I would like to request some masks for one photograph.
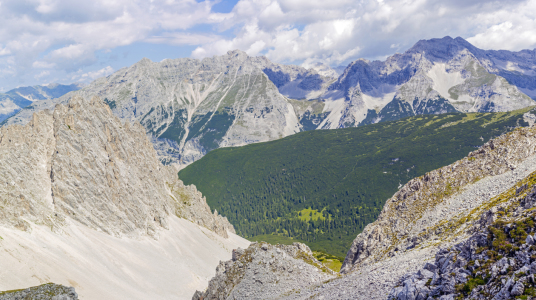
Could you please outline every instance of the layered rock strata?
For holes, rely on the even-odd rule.
[[[0,192],[1,198],[0,223],[23,229],[30,229],[28,222],[47,225],[60,231],[67,217],[89,227],[116,236],[134,236],[147,235],[156,237],[160,228],[167,228],[167,218],[171,215],[177,215],[226,236],[228,231],[234,232],[233,226],[216,212],[212,214],[204,198],[193,186],[185,187],[171,168],[162,166],[152,145],[145,134],[145,129],[137,123],[123,122],[111,113],[110,107],[95,96],[89,102],[78,96],[74,96],[67,105],[57,105],[53,112],[40,110],[26,126],[14,125],[0,128]]]

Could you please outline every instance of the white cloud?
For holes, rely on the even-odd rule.
[[[96,71],[88,72],[86,73],[73,75],[71,78],[74,81],[84,82],[88,82],[94,80],[98,78],[107,76],[113,74],[114,70],[110,65],[106,67]]]
[[[43,14],[47,14],[52,12],[57,9],[57,7],[58,1],[51,0],[53,1],[45,0],[41,0],[40,2],[39,0],[39,5],[37,6],[36,11]]]
[[[50,71],[42,71],[42,72],[34,76],[34,78],[39,80],[40,79],[44,77],[46,77],[50,75]]]
[[[11,55],[16,61],[18,73],[33,72],[31,68],[41,68],[46,64],[68,72],[72,72],[96,62],[95,51],[130,45],[136,42],[165,43],[173,45],[198,44],[210,42],[214,40],[210,35],[183,33],[175,32],[190,28],[196,24],[213,23],[218,17],[211,18],[211,7],[214,2],[198,2],[194,0],[184,0],[170,1],[164,0],[142,1],[120,0],[110,1],[106,0],[84,1],[62,0],[5,0],[0,7],[0,41],[5,47],[0,49],[0,56]]]
[[[50,63],[43,61],[35,61],[32,65],[33,68],[39,69],[43,69],[52,68],[56,66],[54,63]]]
[[[255,42],[246,50],[246,53],[251,56],[256,56],[265,46],[266,45],[264,41],[260,40],[259,40]]]
[[[219,39],[218,35],[212,34],[200,34],[190,33],[176,32],[174,33],[165,33],[160,35],[151,36],[143,40],[146,42],[158,44],[181,45],[198,45],[213,42]]]
[[[536,44],[536,1],[532,0],[522,4],[512,9],[505,9],[498,11],[493,14],[482,14],[477,16],[476,19],[481,24],[487,27],[486,29],[467,39],[476,46],[485,49],[494,49],[517,50],[534,47]]]
[[[11,51],[10,50],[6,48],[2,48],[1,50],[0,48],[0,56],[10,55],[11,53]]]
[[[203,44],[191,54],[195,57],[200,57],[224,54],[229,50],[236,48],[253,52],[264,53],[271,59],[280,62],[306,61],[310,63],[319,61],[334,64],[356,59],[360,56],[368,58],[382,58],[392,53],[393,49],[397,51],[407,49],[420,39],[436,38],[448,35],[453,37],[461,36],[481,47],[485,48],[519,50],[536,47],[536,5],[536,0],[500,2],[451,0],[445,1],[433,0],[369,1],[335,0],[330,1],[310,0],[240,0],[235,7],[221,22],[222,31],[233,27],[237,30],[234,37],[224,38]],[[508,23],[513,26],[505,27]]]
[[[177,0],[96,0],[92,1],[70,0],[2,0],[0,7],[0,80],[10,80],[12,85],[20,85],[25,78],[41,79],[62,77],[88,80],[103,70],[87,72],[108,65],[99,55],[120,47],[132,47],[138,43],[178,46],[196,46],[190,56],[197,58],[223,54],[230,50],[241,49],[251,55],[265,55],[276,62],[289,63],[309,63],[320,62],[337,65],[362,57],[370,59],[382,58],[396,51],[403,51],[419,40],[446,36],[462,36],[480,48],[517,50],[536,47],[536,0],[491,1],[483,0],[306,0],[240,0],[230,13],[215,13],[210,9],[217,1]]]

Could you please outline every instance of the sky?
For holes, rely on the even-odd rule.
[[[253,56],[264,55],[274,62],[307,66],[320,62],[333,66],[345,65],[359,58],[382,60],[397,52],[403,52],[422,39],[460,36],[481,49],[501,49],[517,51],[536,48],[536,0],[519,1],[443,0],[259,0],[221,0],[207,1],[185,0],[96,0],[90,1],[68,0],[0,0],[0,91],[8,91],[14,87],[54,83],[68,84],[78,82],[87,84],[97,78],[109,75],[123,67],[127,67],[146,57],[153,61],[187,57],[199,59],[224,54],[230,50],[239,49]]]

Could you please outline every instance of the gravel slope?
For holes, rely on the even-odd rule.
[[[74,222],[64,227],[65,233],[60,235],[43,226],[32,226],[32,233],[0,227],[0,291],[26,288],[49,282],[75,287],[80,299],[190,299],[195,290],[203,290],[207,287],[209,279],[215,275],[215,268],[221,260],[229,260],[233,249],[238,247],[247,248],[250,242],[230,232],[228,240],[189,221],[172,216],[168,219],[170,229],[161,231],[158,241],[146,236],[138,239],[112,237],[107,234],[90,229]]]

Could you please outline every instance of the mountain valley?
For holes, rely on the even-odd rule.
[[[265,243],[254,243],[248,248],[234,251],[232,260],[220,263],[217,274],[209,283],[209,288],[204,292],[196,292],[193,299],[237,299],[250,297],[260,299],[475,299],[531,299],[534,295],[534,233],[536,229],[534,221],[536,158],[536,127],[520,128],[489,141],[465,157],[449,165],[432,171],[411,180],[396,192],[386,203],[376,221],[366,226],[364,231],[357,236],[349,250],[341,270],[342,275],[319,283],[314,279],[319,274],[330,275],[307,254],[310,250],[303,244],[295,243],[291,247],[304,253],[293,257],[286,251],[275,251]],[[305,270],[299,267],[303,261],[317,269],[298,276],[305,279],[296,283],[288,279],[296,269]],[[233,271],[238,267],[247,270],[255,270],[254,281],[243,273]],[[290,267],[274,266],[275,262],[291,260]],[[271,282],[272,278],[280,278],[279,282],[264,285],[263,282]],[[271,260],[265,257],[272,252]]]
[[[379,62],[359,59],[342,68],[316,63],[305,67],[275,63],[263,56],[250,56],[239,49],[204,59],[182,58],[154,62],[146,58],[84,86],[55,84],[14,89],[0,96],[0,292],[0,299],[356,299],[422,300],[437,299],[536,299],[536,51],[481,50],[462,38],[423,39],[403,53],[396,53]]]
[[[187,184],[194,184],[206,197],[210,207],[226,215],[239,234],[249,239],[277,243],[303,242],[315,250],[319,250],[343,257],[356,235],[377,218],[386,200],[408,181],[425,173],[453,162],[461,158],[490,139],[510,131],[519,126],[528,126],[534,112],[530,108],[508,113],[463,114],[427,115],[353,128],[304,132],[276,141],[255,144],[242,147],[217,149],[179,172],[179,177]]]

